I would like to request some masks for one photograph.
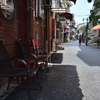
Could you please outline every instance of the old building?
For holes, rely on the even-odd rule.
[[[37,39],[38,43],[38,46],[41,48],[45,48],[48,53],[49,53],[52,51],[54,51],[54,47],[55,31],[56,33],[55,26],[55,21],[58,19],[55,19],[55,15],[52,11],[51,9],[52,5],[52,0],[0,0],[0,6],[1,4],[0,11],[0,41],[2,41],[7,49],[11,57],[15,56],[18,52],[17,51],[16,40],[19,39],[23,39],[27,44],[30,50],[33,46],[32,41],[32,39]],[[8,79],[0,77],[0,86],[1,86],[5,83],[6,83]],[[59,0],[54,0],[57,2],[59,2]],[[74,0],[75,1],[77,0]]]

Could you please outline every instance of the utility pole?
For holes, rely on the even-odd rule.
[[[86,46],[88,46],[87,42],[88,44],[88,17],[86,20],[84,17],[83,20],[84,22],[84,18],[87,22],[86,31]]]
[[[88,46],[87,42],[88,44],[88,18],[86,19],[87,21],[86,32],[86,46]]]

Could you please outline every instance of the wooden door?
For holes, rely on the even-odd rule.
[[[50,29],[51,37],[50,35],[51,39],[51,52],[53,49],[53,41],[55,38],[55,19],[51,17],[51,24],[50,22],[51,26],[50,24]]]
[[[26,0],[17,0],[17,17],[18,25],[17,23],[18,27],[18,38],[21,39],[22,39],[27,42],[27,16],[26,12],[27,14],[26,9]]]
[[[52,39],[55,39],[55,20],[56,19],[52,18],[52,35],[51,33]]]

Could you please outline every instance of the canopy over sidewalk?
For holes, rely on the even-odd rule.
[[[100,30],[100,24],[95,26],[90,30]]]

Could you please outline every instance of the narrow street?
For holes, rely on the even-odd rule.
[[[0,10],[1,8],[0,15],[0,100],[100,100],[100,41],[100,0],[0,0]],[[90,46],[86,46],[89,44]]]
[[[100,56],[99,57],[100,52],[100,48],[91,46],[86,46],[83,42],[81,46],[79,46],[78,41],[70,41],[70,42],[62,44],[64,48],[64,50],[59,50],[55,53],[52,54],[52,58],[51,61],[54,67],[50,68],[50,72],[47,72],[47,79],[44,79],[44,73],[39,72],[40,82],[41,84],[43,89],[41,92],[40,90],[36,80],[33,84],[29,86],[31,87],[30,88],[32,97],[33,100],[100,100],[100,88],[99,90],[100,84],[100,60],[99,62]],[[27,92],[25,85],[22,84],[26,82],[24,81],[18,86],[17,86],[13,92],[12,92],[4,99],[3,100],[29,100]],[[24,92],[23,90],[24,88]],[[3,99],[0,99],[1,100]]]
[[[71,41],[67,43],[65,43],[63,44],[64,50],[59,50],[55,53],[52,54],[52,58],[51,61],[53,65],[52,69],[51,67],[49,73],[47,73],[47,79],[43,79],[44,75],[43,73],[39,73],[40,79],[41,84],[43,89],[44,90],[40,91],[37,81],[33,82],[32,86],[31,84],[30,87],[31,93],[33,100],[100,100],[100,88],[99,90],[100,84],[100,60],[99,62],[100,56],[99,57],[100,52],[100,48],[96,47],[88,46],[86,46],[83,42],[81,46],[79,46],[78,41]],[[24,80],[23,82],[5,99],[3,100],[29,100],[27,93],[27,90],[25,89],[25,85],[23,85]],[[24,88],[24,92],[23,90]]]
[[[100,55],[100,48],[96,47],[86,46],[83,42],[81,46],[79,46],[78,41],[70,41],[72,42],[64,43],[63,45],[65,49],[66,50],[62,51],[64,50],[56,52],[58,53],[62,53],[63,55],[63,59],[61,64],[64,65],[74,65],[76,66],[76,70],[79,78],[79,82],[80,86],[79,87],[82,91],[83,96],[82,100],[100,100],[100,88],[99,90],[100,84],[100,58],[99,53]]]

